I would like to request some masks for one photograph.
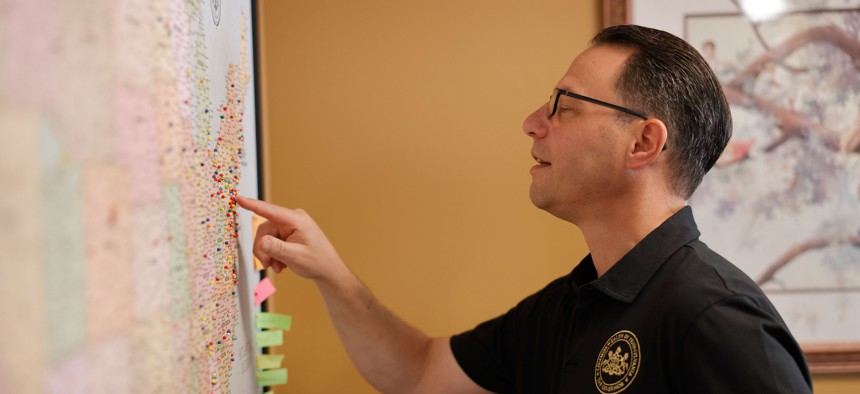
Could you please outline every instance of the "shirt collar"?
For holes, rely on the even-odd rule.
[[[698,230],[690,206],[685,206],[655,229],[636,245],[602,276],[598,278],[590,254],[585,257],[582,261],[571,273],[571,284],[575,287],[580,287],[589,284],[606,295],[623,302],[631,303],[654,274],[670,256],[683,246],[698,238],[700,234]]]

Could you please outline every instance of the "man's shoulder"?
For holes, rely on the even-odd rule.
[[[569,283],[570,279],[569,274],[555,279],[539,290],[521,300],[511,311],[516,311],[532,313],[537,312],[541,312],[547,309],[553,309],[559,307],[563,300],[570,292],[570,287]]]
[[[726,295],[735,295],[753,297],[765,296],[757,284],[743,271],[737,266],[716,252],[711,249],[702,241],[697,240],[690,243],[685,247],[693,252],[690,256],[688,263],[694,264],[694,267],[703,271],[705,281],[713,281],[715,285],[721,287],[726,293]]]
[[[676,252],[664,265],[655,283],[658,292],[665,292],[669,297],[671,309],[693,319],[713,306],[731,299],[743,299],[772,315],[776,311],[764,293],[752,279],[738,267],[711,249],[703,242],[696,240],[689,243]]]

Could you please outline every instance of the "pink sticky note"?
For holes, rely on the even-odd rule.
[[[256,286],[254,293],[255,304],[260,305],[264,301],[276,291],[276,289],[271,282],[267,276]]]

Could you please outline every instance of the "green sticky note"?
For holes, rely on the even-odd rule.
[[[283,344],[283,330],[265,330],[256,334],[256,347],[267,347],[279,345]]]
[[[286,384],[288,379],[287,368],[280,368],[282,369],[266,370],[257,372],[257,385],[261,387],[279,385]]]
[[[275,328],[289,331],[291,326],[292,317],[288,315],[266,312],[261,312],[256,315],[256,324],[258,328]]]
[[[256,356],[257,365],[257,369],[263,370],[264,369],[270,369],[279,368],[285,355],[275,355],[263,354]]]

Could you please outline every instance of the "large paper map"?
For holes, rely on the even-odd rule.
[[[239,243],[250,242],[248,217],[237,216],[235,199],[238,194],[257,195],[251,9],[249,1],[190,0],[0,0],[0,135],[5,153],[0,154],[0,259],[3,265],[0,287],[0,393],[91,393],[250,392],[255,389],[250,292],[257,280]]]

